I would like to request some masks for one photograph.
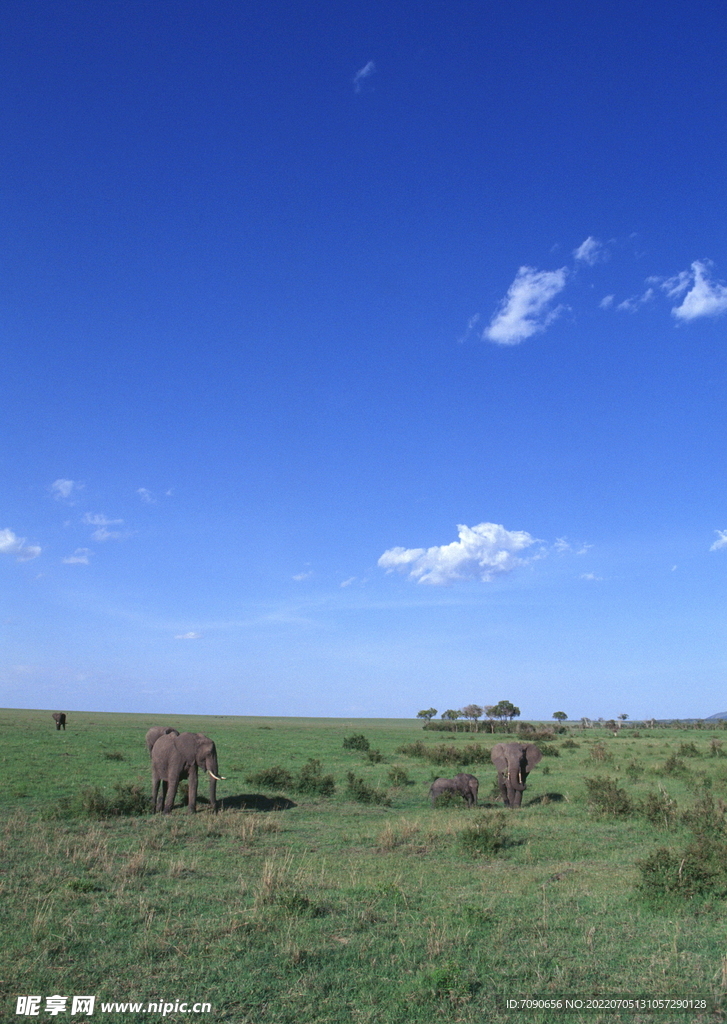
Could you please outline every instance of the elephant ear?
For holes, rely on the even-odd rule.
[[[530,771],[539,763],[543,755],[539,748],[533,744],[527,744],[525,748],[525,754],[527,766],[527,770]]]
[[[491,760],[494,766],[500,771],[507,771],[507,758],[504,744],[498,743],[493,748],[491,752]]]

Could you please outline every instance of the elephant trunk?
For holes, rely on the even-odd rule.
[[[526,787],[520,770],[513,770],[510,771],[508,781],[511,788],[515,791],[520,792],[524,791]]]

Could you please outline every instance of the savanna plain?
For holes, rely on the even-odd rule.
[[[164,1020],[240,1024],[296,1024],[559,1021],[722,1021],[727,1014],[727,827],[727,733],[716,721],[696,726],[597,728],[535,726],[531,733],[439,732],[423,729],[421,721],[159,716],[69,712],[66,731],[57,731],[48,711],[0,711],[2,786],[2,1018],[15,1021],[18,995],[91,994],[100,1002],[208,1001],[213,1007],[205,1016],[168,1012]],[[206,784],[201,776],[197,815],[187,814],[181,786],[171,815],[149,813],[151,782],[145,732],[152,724],[208,734],[219,755],[218,814],[205,802]],[[521,810],[503,810],[488,753],[496,741],[535,741],[545,755],[529,777]],[[507,1009],[507,1000],[567,998],[702,1000],[704,1004],[663,1009]],[[428,804],[431,780],[462,771],[480,778],[479,807],[469,810],[460,798]],[[101,1019],[138,1022],[152,1015],[117,1011]]]

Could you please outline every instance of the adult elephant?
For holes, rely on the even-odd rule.
[[[214,742],[203,734],[186,732],[175,735],[169,733],[161,735],[154,744],[151,751],[152,771],[152,810],[156,813],[160,782],[162,786],[163,813],[171,813],[179,782],[184,779],[189,779],[188,809],[191,814],[196,810],[198,767],[210,775],[209,799],[213,811],[217,811],[216,796],[216,782],[225,777],[219,777],[217,755]]]
[[[498,744],[492,749],[491,760],[497,769],[498,775],[497,781],[500,792],[506,807],[521,807],[522,794],[526,787],[526,780],[529,773],[541,760],[542,754],[538,747],[533,744],[512,742]]]
[[[433,807],[438,797],[447,792],[460,793],[469,808],[477,805],[478,781],[475,776],[465,773],[460,773],[453,778],[439,778],[434,781],[429,792],[431,802]]]
[[[65,732],[66,724],[66,714],[62,712],[57,712],[52,714],[52,717],[55,722],[57,731],[61,730],[61,727]]]
[[[149,729],[146,735],[145,740],[149,754],[151,755],[152,749],[157,739],[166,734],[177,736],[179,736],[179,732],[175,728],[156,726]]]

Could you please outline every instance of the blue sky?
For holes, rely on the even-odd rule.
[[[0,85],[2,114],[0,323],[5,353],[0,389],[3,436],[0,467],[0,682],[5,706],[172,713],[397,716],[511,699],[527,717],[705,716],[727,709],[725,422],[727,297],[724,184],[727,30],[722,12],[686,4],[423,2],[386,5],[258,2],[48,3],[5,3]]]

